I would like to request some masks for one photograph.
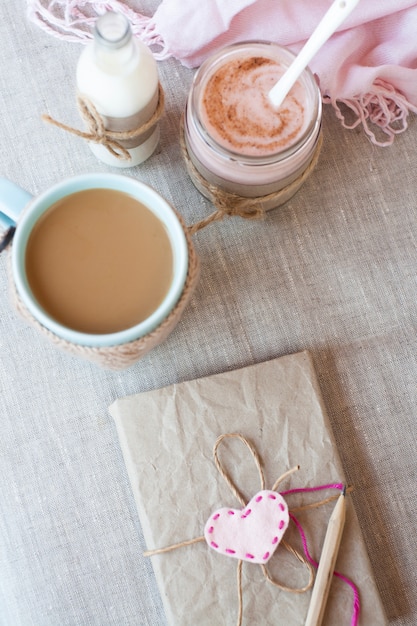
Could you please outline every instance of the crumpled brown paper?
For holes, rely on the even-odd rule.
[[[287,470],[298,464],[302,467],[279,485],[279,491],[344,481],[343,471],[324,408],[311,357],[307,351],[241,369],[183,383],[117,400],[109,409],[116,422],[120,442],[148,549],[160,548],[202,535],[205,522],[213,510],[225,506],[241,508],[216,468],[211,454],[218,435],[230,432],[240,433],[254,445],[261,459],[268,489]],[[236,577],[236,560],[216,553],[203,542],[151,557],[169,623],[177,625],[235,626],[238,609]],[[307,613],[311,592],[292,594],[278,589],[265,580],[260,566],[244,562],[242,580],[243,602],[243,624],[301,626]],[[348,496],[346,522],[336,570],[352,579],[359,589],[361,604],[360,625],[387,624],[352,503]],[[329,518],[335,503],[297,512],[296,507],[333,495],[333,491],[286,495],[287,504],[304,527],[311,555],[318,561]],[[258,472],[246,447],[237,440],[229,439],[218,455],[238,488],[248,500],[260,489]],[[267,566],[276,581],[295,588],[303,587],[309,579],[306,567],[280,545]],[[350,625],[353,597],[350,587],[334,576],[323,625]],[[301,542],[295,526],[291,524],[283,538],[302,554]]]

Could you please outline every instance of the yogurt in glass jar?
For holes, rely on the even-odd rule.
[[[184,135],[186,150],[197,176],[189,175],[202,194],[211,199],[209,188],[247,198],[257,199],[266,211],[286,202],[299,188],[314,165],[320,146],[322,110],[321,95],[315,79],[309,68],[305,69],[279,108],[275,108],[269,100],[268,93],[295,58],[292,52],[274,43],[251,41],[231,45],[221,49],[206,60],[196,72],[186,105],[184,120]]]

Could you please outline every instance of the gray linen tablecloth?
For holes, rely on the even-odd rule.
[[[388,148],[376,148],[360,130],[343,130],[332,109],[324,107],[324,146],[317,168],[303,188],[286,206],[270,213],[265,221],[230,219],[210,226],[193,237],[201,262],[200,283],[179,325],[165,342],[125,372],[110,372],[57,350],[19,317],[9,302],[6,255],[0,257],[0,503],[0,623],[5,626],[124,625],[164,625],[165,619],[150,560],[142,558],[144,543],[115,428],[107,407],[118,397],[259,362],[306,349],[312,353],[347,478],[356,486],[353,498],[390,624],[411,626],[417,623],[415,544],[417,496],[416,419],[417,392],[416,211],[417,121],[411,117],[409,129]],[[24,0],[0,4],[0,173],[35,194],[64,177],[84,172],[115,171],[97,162],[83,141],[42,122],[45,111],[63,121],[81,127],[74,99],[74,72],[81,45],[58,41],[27,21]],[[127,173],[155,187],[179,210],[189,225],[213,210],[192,185],[183,165],[178,138],[179,121],[193,73],[172,59],[159,64],[167,104],[159,150],[149,161]],[[151,13],[158,2],[141,2],[142,11]]]

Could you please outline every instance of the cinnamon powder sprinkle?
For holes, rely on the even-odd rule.
[[[305,91],[299,83],[293,88],[280,109],[276,110],[269,102],[268,92],[284,72],[278,62],[270,58],[257,56],[232,59],[223,65],[208,79],[202,98],[202,121],[210,135],[221,145],[227,149],[245,155],[270,155],[293,145],[302,132],[305,124]]]

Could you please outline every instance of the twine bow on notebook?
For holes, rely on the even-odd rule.
[[[294,467],[283,474],[277,479],[270,490],[266,489],[263,469],[257,452],[253,445],[239,433],[225,433],[216,440],[213,451],[214,461],[217,469],[232,493],[242,505],[242,509],[222,508],[211,513],[204,528],[204,535],[157,549],[146,551],[143,556],[153,556],[163,554],[179,548],[206,541],[207,545],[214,551],[238,560],[237,567],[237,583],[238,609],[237,626],[241,626],[243,617],[242,568],[244,561],[259,564],[267,581],[283,591],[298,594],[304,593],[312,587],[314,579],[314,569],[318,564],[309,553],[305,534],[301,525],[295,517],[294,512],[318,507],[338,498],[339,494],[327,498],[322,501],[294,508],[290,511],[283,496],[295,493],[332,489],[343,490],[344,485],[337,483],[308,488],[293,489],[279,493],[275,490],[285,479],[298,470],[299,466]],[[247,447],[258,470],[261,490],[247,503],[220,461],[218,451],[224,440],[229,438],[239,440]],[[293,588],[274,580],[266,566],[267,562],[272,558],[279,544],[295,556],[297,560],[306,566],[309,576],[308,582],[302,588]],[[290,520],[294,523],[300,534],[305,555],[301,554],[283,538]],[[351,622],[352,626],[357,624],[359,613],[359,596],[355,585],[343,575],[333,572],[350,586],[354,595],[354,605]]]

